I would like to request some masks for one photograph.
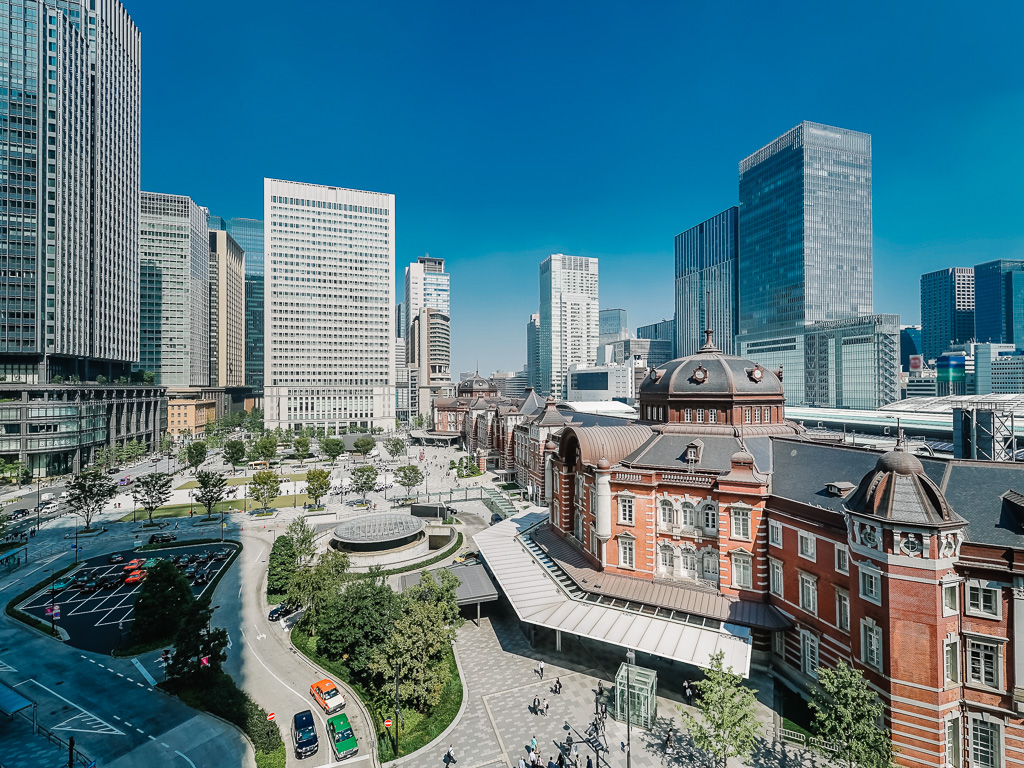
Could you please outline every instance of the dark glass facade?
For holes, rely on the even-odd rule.
[[[805,121],[739,163],[739,336],[751,336],[790,331],[815,323],[872,314],[872,223],[871,138],[867,134]]]
[[[675,241],[675,353],[681,357],[695,354],[704,342],[703,330],[708,326],[715,331],[714,339],[717,346],[728,354],[733,354],[738,317],[737,270],[738,208],[734,206],[676,236]]]
[[[921,352],[927,360],[935,360],[953,344],[971,341],[975,336],[975,277],[973,268],[951,268],[924,274],[921,278],[921,305],[922,335]]]
[[[217,217],[211,217],[223,222],[224,228],[244,250],[245,280],[245,385],[258,393],[263,391],[264,385],[264,221],[242,218],[221,219]]]
[[[1024,260],[1010,260],[1002,259],[974,266],[975,286],[975,332],[977,340],[981,342],[1024,344],[1024,273]]]

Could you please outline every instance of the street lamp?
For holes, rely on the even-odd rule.
[[[630,675],[630,670],[635,661],[635,653],[631,650],[627,650],[626,659],[627,657],[627,677],[626,696],[627,700],[626,704],[627,720],[627,747],[626,764],[627,768],[631,768],[631,698]]]
[[[40,492],[41,475],[37,475],[37,504],[36,502],[37,520],[36,530],[38,534],[41,523],[40,500]]]

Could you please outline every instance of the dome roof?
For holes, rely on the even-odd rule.
[[[678,395],[689,396],[714,395],[725,396],[739,394],[783,398],[782,382],[777,373],[747,359],[725,354],[713,346],[706,345],[696,354],[671,361],[649,372],[641,385],[640,392],[642,396],[659,395],[671,396]]]
[[[892,472],[902,475],[919,475],[924,474],[924,468],[919,458],[901,447],[897,448],[882,455],[876,463],[875,471]]]
[[[492,381],[476,375],[459,383],[457,390],[460,396],[493,393],[497,393],[497,386]]]

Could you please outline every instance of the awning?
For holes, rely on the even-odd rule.
[[[32,702],[28,699],[22,696],[15,690],[5,685],[0,684],[0,713],[10,716],[21,710],[32,706]]]
[[[583,599],[585,593],[572,594],[567,585],[558,583],[554,574],[537,559],[516,536],[548,518],[547,511],[518,514],[475,535],[474,539],[488,568],[522,621],[606,643],[705,668],[709,667],[711,655],[723,652],[723,665],[746,678],[749,674],[751,648],[750,629],[727,623],[711,622],[712,626],[701,626],[699,617],[682,617],[672,612],[665,616],[594,603]]]
[[[459,606],[471,605],[484,602],[496,601],[498,597],[498,589],[482,564],[455,565],[447,567],[450,572],[458,577],[460,582],[456,590],[456,601]],[[401,591],[403,592],[412,586],[419,584],[422,572],[415,572],[401,576]],[[435,581],[439,582],[438,569],[430,572]]]

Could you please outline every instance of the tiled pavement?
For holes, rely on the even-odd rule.
[[[457,645],[467,691],[466,709],[461,720],[432,754],[420,754],[415,761],[416,766],[443,766],[443,754],[449,742],[455,745],[459,768],[505,768],[518,765],[519,758],[526,755],[531,736],[537,736],[538,749],[545,758],[555,758],[570,729],[580,749],[580,767],[585,766],[587,754],[594,757],[592,748],[582,749],[582,732],[594,716],[594,698],[599,674],[607,689],[617,662],[596,649],[569,642],[560,654],[540,640],[537,649],[531,648],[515,620],[492,610],[492,616],[483,618],[478,626],[469,621],[459,630]],[[680,731],[679,702],[658,696],[658,719],[652,732],[632,728],[632,766],[639,768],[677,768],[704,764]],[[595,768],[624,768],[626,726],[608,717],[604,741],[606,749],[594,763]],[[795,768],[814,764],[797,751],[774,751],[769,743],[762,743],[751,762],[759,768]],[[530,713],[533,697],[546,698],[550,705],[547,716]],[[667,728],[673,727],[677,745],[667,754],[663,745]],[[760,704],[758,716],[767,726],[773,714]],[[551,694],[550,687],[558,676],[563,684],[562,695]],[[543,682],[538,678],[537,663],[543,657],[546,665]],[[659,670],[659,679],[671,685],[672,672]]]
[[[0,765],[4,768],[59,768],[67,765],[67,752],[49,741],[43,736],[33,735],[31,723],[19,715],[8,717],[0,715]]]

